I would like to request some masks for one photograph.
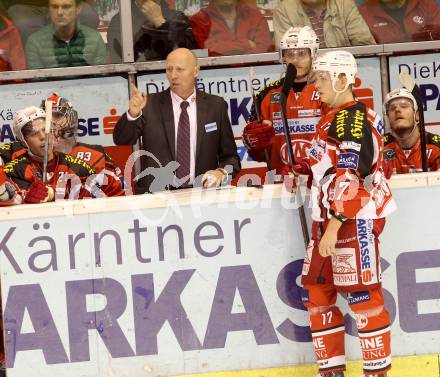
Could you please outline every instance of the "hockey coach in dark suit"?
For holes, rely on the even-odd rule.
[[[199,70],[196,58],[190,50],[181,47],[171,52],[166,58],[166,73],[170,86],[166,91],[147,95],[132,85],[128,112],[121,117],[114,129],[113,138],[116,145],[134,145],[140,137],[144,155],[141,160],[143,175],[136,183],[135,194],[152,192],[189,185],[218,186],[225,182],[228,175],[236,176],[241,167],[225,101],[220,97],[196,90],[195,83]]]

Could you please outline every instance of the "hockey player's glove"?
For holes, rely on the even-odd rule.
[[[9,184],[9,182],[7,182],[6,174],[4,172],[4,168],[2,164],[0,167],[0,201],[2,202],[7,201],[12,197],[10,197],[8,188],[7,184]],[[0,159],[1,161],[1,157]]]
[[[27,191],[26,195],[24,198],[24,203],[31,204],[39,203],[43,203],[54,200],[54,191],[52,187],[45,185],[42,181],[35,179]]]
[[[244,128],[242,138],[243,142],[247,149],[262,150],[272,145],[274,141],[275,131],[273,126],[264,122],[254,121],[247,124]]]
[[[281,169],[280,171],[282,175],[294,174],[297,175],[303,175],[312,176],[312,171],[309,163],[307,158],[303,158],[295,161],[295,163],[293,167],[293,169],[288,165],[284,165]]]
[[[312,171],[309,162],[307,158],[303,158],[295,161],[295,164],[292,169],[289,165],[285,165],[281,168],[280,172],[283,178],[284,182],[291,180],[286,178],[288,176],[293,176],[304,175],[308,177],[306,185],[309,189],[311,187],[313,178]]]
[[[302,159],[297,159],[293,168],[294,173],[298,175],[303,175],[312,176],[312,172],[310,164],[307,158],[300,158]]]
[[[287,192],[293,192],[293,190],[296,186],[296,176],[289,165],[284,165],[280,170],[281,180],[285,187]]]

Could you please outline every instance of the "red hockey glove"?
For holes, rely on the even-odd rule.
[[[307,183],[307,187],[311,188],[313,176],[311,168],[309,162],[307,158],[303,158],[295,161],[295,165],[293,166],[293,170],[289,165],[285,165],[280,169],[280,173],[283,177],[283,181],[284,179],[285,181],[284,176],[293,175],[304,175],[308,176]]]
[[[272,145],[274,140],[275,131],[272,125],[264,123],[258,121],[254,121],[247,124],[244,129],[242,137],[244,145],[249,149],[254,149],[261,150],[266,148]]]
[[[296,160],[293,169],[294,173],[298,175],[305,175],[312,176],[312,172],[310,164],[308,159],[306,158],[301,158],[303,159]]]
[[[33,182],[27,191],[26,195],[24,199],[24,203],[31,204],[39,203],[43,203],[49,201],[53,199],[53,189],[45,185],[42,181],[38,180],[34,180]]]
[[[5,185],[7,178],[6,179],[6,174],[4,173],[4,169],[3,165],[0,165],[0,202],[4,202],[10,200],[9,193],[6,186]],[[1,161],[1,157],[0,159]]]
[[[289,165],[283,165],[279,171],[280,175],[281,175],[281,179],[285,187],[287,192],[293,192],[293,189],[296,188],[296,177],[291,168]]]

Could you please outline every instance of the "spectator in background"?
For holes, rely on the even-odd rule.
[[[134,61],[163,60],[173,50],[177,48],[184,47],[191,49],[196,48],[196,43],[192,34],[188,18],[181,12],[170,9],[166,0],[134,0],[132,4],[133,40],[134,46]],[[120,13],[117,13],[110,22],[107,34],[107,40],[111,63],[118,63],[122,62],[121,24]]]
[[[422,171],[422,161],[419,121],[419,111],[416,100],[408,90],[403,88],[391,91],[385,98],[383,109],[385,118],[389,123],[391,129],[391,133],[385,135],[384,162],[385,171],[388,177],[392,174],[402,174]],[[425,132],[426,144],[426,151],[428,171],[436,171],[440,169],[440,136]]]
[[[358,9],[361,12],[377,42],[381,44],[416,41],[435,40],[440,39],[440,5],[434,0],[368,0]]]
[[[342,47],[375,44],[375,41],[366,23],[359,12],[353,0],[284,0],[274,9],[273,20],[275,39],[275,46],[278,46],[281,38],[286,31],[292,26],[311,26],[320,40],[320,48]]]
[[[10,20],[4,16],[0,8],[0,71],[17,70],[27,69],[26,68],[25,56],[19,32]]]
[[[7,14],[8,0],[0,0],[0,14],[4,15],[5,17]]]
[[[208,6],[200,11],[191,18],[191,22],[194,36],[198,44],[199,48],[207,48],[210,56],[225,55],[256,53],[260,53],[273,51],[273,44],[267,22],[263,16],[256,7],[246,4],[241,0],[211,0]]]
[[[104,43],[100,34],[95,30],[80,24],[77,19],[79,13],[81,9],[80,0],[49,0],[49,12],[52,23],[31,35],[28,39],[25,50],[26,54],[27,62],[29,68],[47,68],[77,66],[103,64],[107,63],[107,52]]]
[[[9,16],[12,20],[21,34],[24,45],[31,34],[48,25],[50,21],[48,14],[48,0],[11,0],[9,4],[8,12]],[[79,19],[82,24],[94,29],[96,29],[99,24],[99,18],[94,6],[95,0],[84,0],[80,12]]]

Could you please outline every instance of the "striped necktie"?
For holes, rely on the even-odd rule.
[[[181,107],[181,111],[178,124],[177,136],[176,157],[177,162],[180,164],[176,172],[176,175],[178,179],[186,177],[188,178],[182,184],[188,183],[190,178],[190,124],[187,108],[190,104],[186,101],[182,101],[180,105]]]

